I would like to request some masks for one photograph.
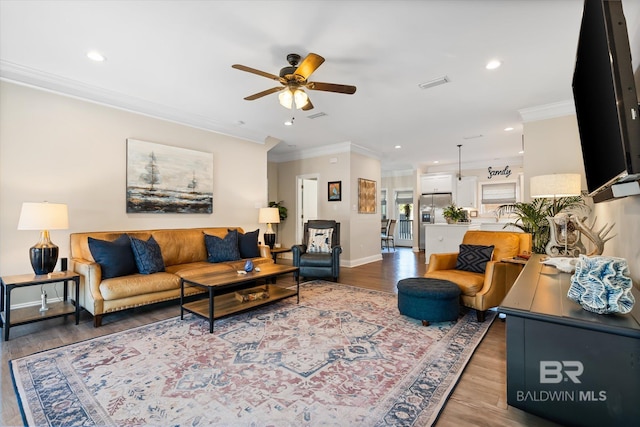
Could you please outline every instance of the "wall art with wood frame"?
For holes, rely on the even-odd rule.
[[[358,178],[358,213],[369,214],[375,214],[377,206],[376,195],[377,194],[376,187],[376,181],[360,178]]]

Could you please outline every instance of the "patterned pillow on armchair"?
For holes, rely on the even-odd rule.
[[[307,252],[312,253],[331,253],[331,243],[333,228],[321,229],[308,228],[308,243]]]

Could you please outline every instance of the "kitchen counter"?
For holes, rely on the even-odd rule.
[[[458,252],[460,243],[461,243],[464,235],[469,229],[478,229],[477,224],[465,223],[449,224],[444,223],[440,224],[428,224],[424,225],[425,240],[425,261],[428,265],[430,256],[432,253],[441,253]]]

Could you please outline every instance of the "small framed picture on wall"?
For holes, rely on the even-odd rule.
[[[333,182],[328,182],[328,201],[341,201],[342,196],[341,187],[341,181],[331,181]]]

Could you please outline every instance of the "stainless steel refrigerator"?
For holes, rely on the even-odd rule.
[[[420,221],[419,246],[420,249],[424,249],[425,245],[425,234],[424,225],[426,224],[441,223],[447,223],[442,213],[444,208],[453,202],[452,193],[426,193],[421,195],[419,202]]]

